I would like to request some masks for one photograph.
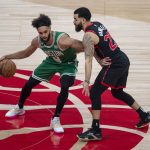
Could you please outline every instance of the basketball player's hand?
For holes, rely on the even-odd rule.
[[[89,96],[90,95],[89,90],[89,84],[87,82],[83,81],[82,84],[83,88],[82,93],[83,94],[86,96]]]
[[[106,66],[111,65],[111,59],[108,57],[106,57],[100,60],[100,65],[102,66]]]

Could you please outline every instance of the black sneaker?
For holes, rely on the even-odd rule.
[[[78,134],[77,137],[80,139],[78,140],[87,141],[100,140],[102,139],[102,136],[100,131],[98,132],[96,132],[92,129],[87,130],[86,132]]]
[[[140,120],[139,123],[137,123],[135,127],[138,128],[142,128],[149,125],[150,121],[150,112],[147,112],[147,116],[145,118]]]

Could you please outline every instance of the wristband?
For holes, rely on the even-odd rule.
[[[85,80],[83,81],[87,83],[90,84],[90,81],[88,80]]]

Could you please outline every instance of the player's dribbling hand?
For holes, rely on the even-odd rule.
[[[82,94],[86,95],[84,96],[89,96],[90,95],[89,90],[89,84],[86,82],[84,81],[81,83],[83,87]]]

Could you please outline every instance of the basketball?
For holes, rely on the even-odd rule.
[[[16,70],[16,65],[12,60],[8,59],[3,59],[5,60],[0,61],[0,74],[4,77],[9,78],[7,77],[11,77],[15,74]]]

